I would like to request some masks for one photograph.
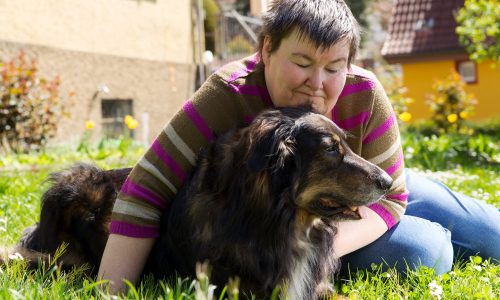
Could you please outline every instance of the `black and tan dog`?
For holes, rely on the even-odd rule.
[[[289,299],[317,299],[325,292],[323,283],[338,267],[338,261],[333,250],[336,222],[340,220],[360,218],[355,208],[375,202],[382,198],[392,184],[392,180],[384,171],[353,153],[345,142],[345,135],[335,124],[323,116],[299,109],[288,108],[268,110],[262,113],[248,126],[234,130],[220,137],[200,154],[196,168],[162,219],[161,236],[152,250],[144,272],[151,273],[160,278],[175,272],[182,276],[193,276],[196,262],[208,260],[212,268],[212,282],[222,287],[229,277],[239,276],[242,288],[265,298],[277,284],[286,284]],[[79,165],[69,170],[51,176],[53,184],[43,197],[40,222],[27,230],[16,249],[28,255],[31,259],[52,254],[63,241],[70,245],[61,260],[64,266],[88,264],[97,268],[108,236],[107,228],[113,203],[118,189],[131,169],[105,171],[86,165]]]

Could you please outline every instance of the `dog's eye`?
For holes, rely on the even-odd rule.
[[[330,146],[325,150],[328,152],[332,154],[337,154],[339,153],[339,149],[337,145],[332,145],[334,146]]]

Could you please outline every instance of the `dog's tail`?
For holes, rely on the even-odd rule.
[[[21,260],[25,262],[29,268],[33,268],[41,264],[50,265],[51,259],[49,255],[44,253],[27,249],[23,247],[17,246],[12,247],[0,247],[0,266],[12,263],[17,260]]]

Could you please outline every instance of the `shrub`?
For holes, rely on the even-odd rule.
[[[255,51],[254,47],[251,42],[248,41],[243,35],[239,34],[232,38],[227,45],[228,50],[227,50],[229,55],[249,54]]]
[[[403,84],[402,77],[393,66],[385,65],[376,70],[377,77],[379,78],[390,100],[395,113],[398,117],[398,121],[400,126],[410,121],[412,117],[408,107],[410,104],[414,102],[413,98],[407,97],[407,88]]]
[[[474,108],[476,101],[472,95],[466,93],[464,88],[465,84],[454,70],[445,80],[436,80],[433,86],[434,93],[427,96],[427,103],[430,107],[432,114],[431,119],[439,130],[446,132],[462,132],[467,129],[464,121],[474,112]]]
[[[479,62],[490,59],[497,63],[500,63],[500,6],[498,0],[466,0],[463,6],[456,15],[457,25],[456,32],[459,37],[459,41],[463,45],[470,55],[471,60]]]
[[[57,76],[50,80],[39,75],[36,59],[28,59],[22,50],[15,58],[9,61],[0,61],[0,147],[5,151],[25,152],[31,150],[37,150],[45,146],[47,140],[55,135],[59,119],[64,113],[62,102],[59,96],[59,88],[60,82]]]

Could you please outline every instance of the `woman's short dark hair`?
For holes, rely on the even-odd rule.
[[[287,37],[293,30],[298,29],[300,39],[306,37],[312,41],[317,48],[328,48],[336,44],[338,41],[345,40],[350,42],[350,48],[348,60],[349,65],[355,56],[358,48],[360,38],[359,27],[349,8],[343,0],[276,0],[272,2],[269,10],[263,17],[263,25],[260,33],[258,51],[262,53],[264,40],[265,36],[269,36],[271,45],[270,52],[272,53],[278,49],[283,38]]]

